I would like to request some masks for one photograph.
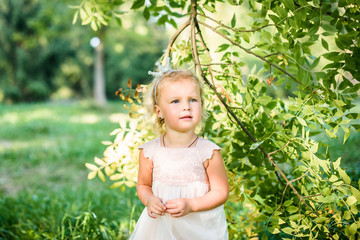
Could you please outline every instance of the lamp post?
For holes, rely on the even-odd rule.
[[[106,105],[106,99],[105,84],[104,63],[104,47],[103,43],[99,37],[93,37],[90,41],[90,45],[94,48],[95,52],[94,61],[94,71],[93,75],[94,81],[93,90],[95,103],[100,106],[102,106]]]

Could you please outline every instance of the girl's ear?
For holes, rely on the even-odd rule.
[[[159,117],[163,118],[162,114],[161,113],[160,107],[157,105],[155,105],[154,108],[155,108],[155,112],[158,118],[161,118]]]

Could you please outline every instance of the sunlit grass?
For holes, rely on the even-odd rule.
[[[0,239],[127,239],[143,207],[135,194],[135,189],[126,189],[124,193],[117,189],[109,189],[111,182],[103,183],[97,179],[88,181],[87,176],[88,171],[84,166],[86,162],[93,162],[94,156],[101,157],[105,147],[100,141],[112,141],[114,137],[108,134],[120,126],[117,122],[128,119],[128,115],[122,111],[122,103],[113,102],[103,110],[86,103],[68,104],[23,104],[11,106],[0,105]],[[338,139],[330,139],[324,134],[320,134],[318,140],[328,143],[332,160],[342,156],[342,166],[348,169],[353,180],[355,175],[359,176],[358,162],[360,155],[358,148],[360,144],[360,135],[354,132],[343,146],[340,130]]]
[[[102,109],[98,108],[86,103],[60,104],[43,103],[39,104],[24,104],[9,106],[0,105],[0,239],[73,239],[77,238],[116,239],[126,239],[143,207],[135,195],[135,189],[128,189],[124,192],[109,188],[110,183],[102,183],[97,179],[90,181],[86,180],[88,171],[85,167],[85,163],[93,161],[94,156],[101,157],[105,147],[101,142],[114,140],[109,133],[119,126],[118,121],[129,118],[122,108],[122,103],[115,102]],[[78,226],[79,222],[88,224]]]

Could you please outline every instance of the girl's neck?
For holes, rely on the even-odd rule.
[[[181,148],[185,148],[194,146],[197,136],[194,132],[183,133],[173,132],[166,132],[162,137],[162,145],[163,143],[164,147]]]

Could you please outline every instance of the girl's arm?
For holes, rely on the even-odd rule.
[[[146,206],[148,211],[148,215],[153,218],[157,218],[157,215],[163,215],[166,209],[164,205],[160,199],[154,196],[152,189],[152,180],[153,162],[144,156],[143,150],[141,148],[139,158],[139,169],[137,187],[137,191],[140,201]]]
[[[212,158],[204,163],[205,166],[208,165],[206,169],[209,181],[210,187],[210,191],[203,196],[197,198],[185,199],[184,198],[167,201],[166,206],[166,212],[170,213],[174,217],[180,217],[185,215],[191,212],[195,212],[209,210],[217,207],[225,203],[228,197],[229,191],[228,180],[226,170],[219,150],[214,150]]]

